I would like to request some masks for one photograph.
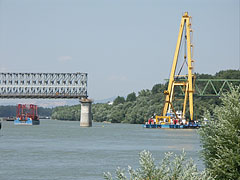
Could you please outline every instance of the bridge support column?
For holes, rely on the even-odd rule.
[[[80,125],[82,127],[91,127],[92,125],[92,118],[91,107],[92,101],[89,99],[80,99],[81,106],[81,110]]]

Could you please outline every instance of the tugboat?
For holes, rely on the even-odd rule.
[[[29,104],[18,104],[17,109],[17,113],[16,120],[14,120],[14,124],[17,125],[39,125],[40,123],[37,111],[37,105]]]

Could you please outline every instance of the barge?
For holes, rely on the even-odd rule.
[[[33,120],[30,118],[29,118],[26,120],[20,120],[20,118],[16,118],[18,119],[14,120],[14,125],[39,125],[40,123],[40,121],[38,120]]]
[[[201,127],[202,126],[196,123],[193,124],[182,125],[178,124],[144,124],[143,127],[146,128],[156,128],[169,129],[167,128],[176,129],[197,129]]]
[[[37,111],[37,105],[29,104],[30,105],[24,104],[18,104],[17,109],[17,116],[15,121],[14,119],[14,125],[39,125],[40,123]]]
[[[167,128],[176,129],[196,129],[201,127],[201,125],[196,121],[188,121],[183,118],[181,110],[176,112],[171,112],[166,114],[166,116],[161,116],[155,115],[153,116],[144,124],[143,125],[144,128],[156,128],[169,129]]]

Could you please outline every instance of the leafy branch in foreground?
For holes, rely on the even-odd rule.
[[[128,180],[126,179],[133,180],[210,180],[214,179],[205,171],[201,172],[198,172],[198,171],[195,164],[194,164],[192,159],[188,160],[185,159],[186,155],[184,151],[181,155],[174,155],[171,153],[166,153],[164,158],[159,165],[155,165],[154,159],[149,151],[148,151],[143,150],[140,154],[139,160],[140,168],[139,168],[135,170],[128,166],[128,176],[125,175],[125,170],[123,169],[117,168],[116,172],[116,176],[115,179],[118,180]],[[107,180],[113,180],[111,173],[107,172],[108,173],[104,173],[104,178]]]
[[[207,119],[210,121],[200,129],[201,140],[203,148],[202,153],[206,167],[211,174],[217,179],[226,179],[233,180],[240,179],[240,86],[235,88],[231,88],[232,90],[221,97],[222,102],[222,106],[217,107],[214,111],[214,117],[211,117],[209,113]]]

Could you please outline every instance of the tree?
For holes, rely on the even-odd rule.
[[[223,95],[222,99],[222,106],[216,107],[212,119],[209,113],[208,113],[207,117],[209,121],[207,124],[200,129],[201,140],[203,148],[202,153],[206,167],[213,176],[217,179],[226,179],[233,180],[240,179],[240,86],[234,88],[229,92]]]
[[[134,92],[129,94],[128,95],[126,99],[127,102],[131,102],[136,101],[136,93]]]
[[[165,83],[165,85],[163,84],[158,84],[154,85],[151,91],[153,94],[160,93],[158,92],[163,93],[164,91],[164,89],[165,91],[167,87]]]
[[[151,93],[151,91],[147,89],[148,90],[144,90],[144,89],[138,92],[139,97],[140,96],[149,96]]]
[[[218,78],[225,79],[239,79],[240,75],[240,71],[238,70],[222,70],[224,71],[219,71],[218,74],[217,72],[215,76]]]
[[[114,99],[113,105],[123,104],[125,102],[125,98],[123,97],[118,96],[115,100]]]

